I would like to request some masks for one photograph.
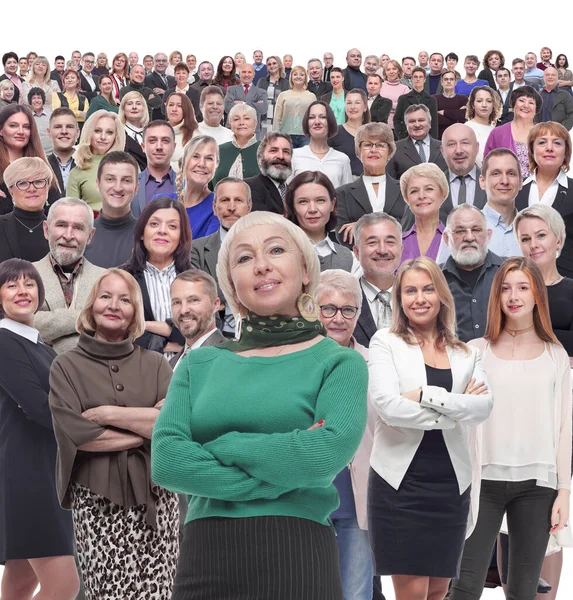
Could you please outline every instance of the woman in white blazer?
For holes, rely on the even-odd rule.
[[[494,404],[482,366],[480,350],[466,346],[456,338],[454,301],[441,271],[434,261],[424,256],[401,264],[393,289],[393,320],[391,329],[379,331],[371,340],[369,366],[371,399],[379,416],[374,438],[368,494],[368,526],[376,575],[392,575],[397,600],[445,598],[450,579],[457,576],[464,542],[475,521],[475,515],[470,512],[470,494],[475,506],[480,489],[474,426],[486,420]]]

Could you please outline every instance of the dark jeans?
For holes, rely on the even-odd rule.
[[[450,600],[478,600],[482,594],[493,547],[500,529],[504,513],[506,513],[510,538],[508,586],[506,596],[506,600],[535,600],[538,581],[544,558],[549,537],[551,509],[557,493],[554,489],[537,486],[535,480],[519,482],[507,482],[482,480],[478,520],[474,531],[465,544],[459,579],[453,582]]]

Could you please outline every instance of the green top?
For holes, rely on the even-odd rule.
[[[97,171],[100,163],[104,155],[93,155],[90,167],[84,170],[76,166],[70,172],[66,187],[66,195],[72,197],[82,199],[95,211],[101,211],[102,202],[100,194],[96,184]]]
[[[346,122],[345,103],[345,95],[343,92],[337,99],[333,91],[331,98],[330,104],[335,116],[337,124],[340,125],[344,124]]]
[[[112,105],[102,96],[98,95],[92,99],[89,105],[89,109],[86,115],[86,121],[95,111],[103,109],[113,112],[117,114],[120,107]]]
[[[230,172],[238,156],[241,155],[242,163],[242,174],[238,177],[244,179],[258,175],[260,171],[257,158],[257,152],[260,141],[241,149],[231,141],[219,146],[220,161],[212,182],[213,187],[222,179],[230,176]]]
[[[166,399],[155,425],[152,438],[152,478],[155,483],[170,490],[191,495],[186,521],[211,517],[291,516],[309,519],[325,524],[340,501],[332,480],[351,460],[360,443],[366,425],[368,376],[366,363],[359,353],[327,338],[304,350],[274,357],[244,357],[218,347],[200,348],[189,353],[175,371]],[[323,427],[309,431],[309,427],[323,419]]]

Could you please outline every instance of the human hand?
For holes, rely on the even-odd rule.
[[[165,401],[165,398],[164,398],[158,402],[154,405],[154,408],[159,409],[157,410],[161,409]]]
[[[324,419],[321,419],[306,430],[315,430],[321,428],[324,424],[325,423]]]
[[[160,95],[163,95],[165,91],[165,90],[161,89],[163,88],[155,87],[157,88],[153,88],[154,92]]]
[[[488,387],[482,382],[476,382],[476,378],[472,378],[465,389],[464,394],[477,395],[484,395],[488,393]]]
[[[108,422],[109,413],[108,409],[111,407],[105,406],[94,407],[83,412],[82,415],[86,419],[99,425],[105,426]]]
[[[339,234],[341,234],[344,242],[352,245],[354,242],[354,229],[355,223],[348,223],[343,225],[339,230]]]
[[[552,507],[551,518],[551,525],[550,534],[556,534],[567,526],[569,518],[570,506],[569,508],[570,496],[570,491],[565,489],[560,489]]]

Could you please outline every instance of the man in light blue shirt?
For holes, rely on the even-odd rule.
[[[537,58],[535,53],[530,52],[525,55],[525,62],[526,70],[524,76],[525,82],[537,84],[538,88],[543,87],[543,71],[537,67]]]

